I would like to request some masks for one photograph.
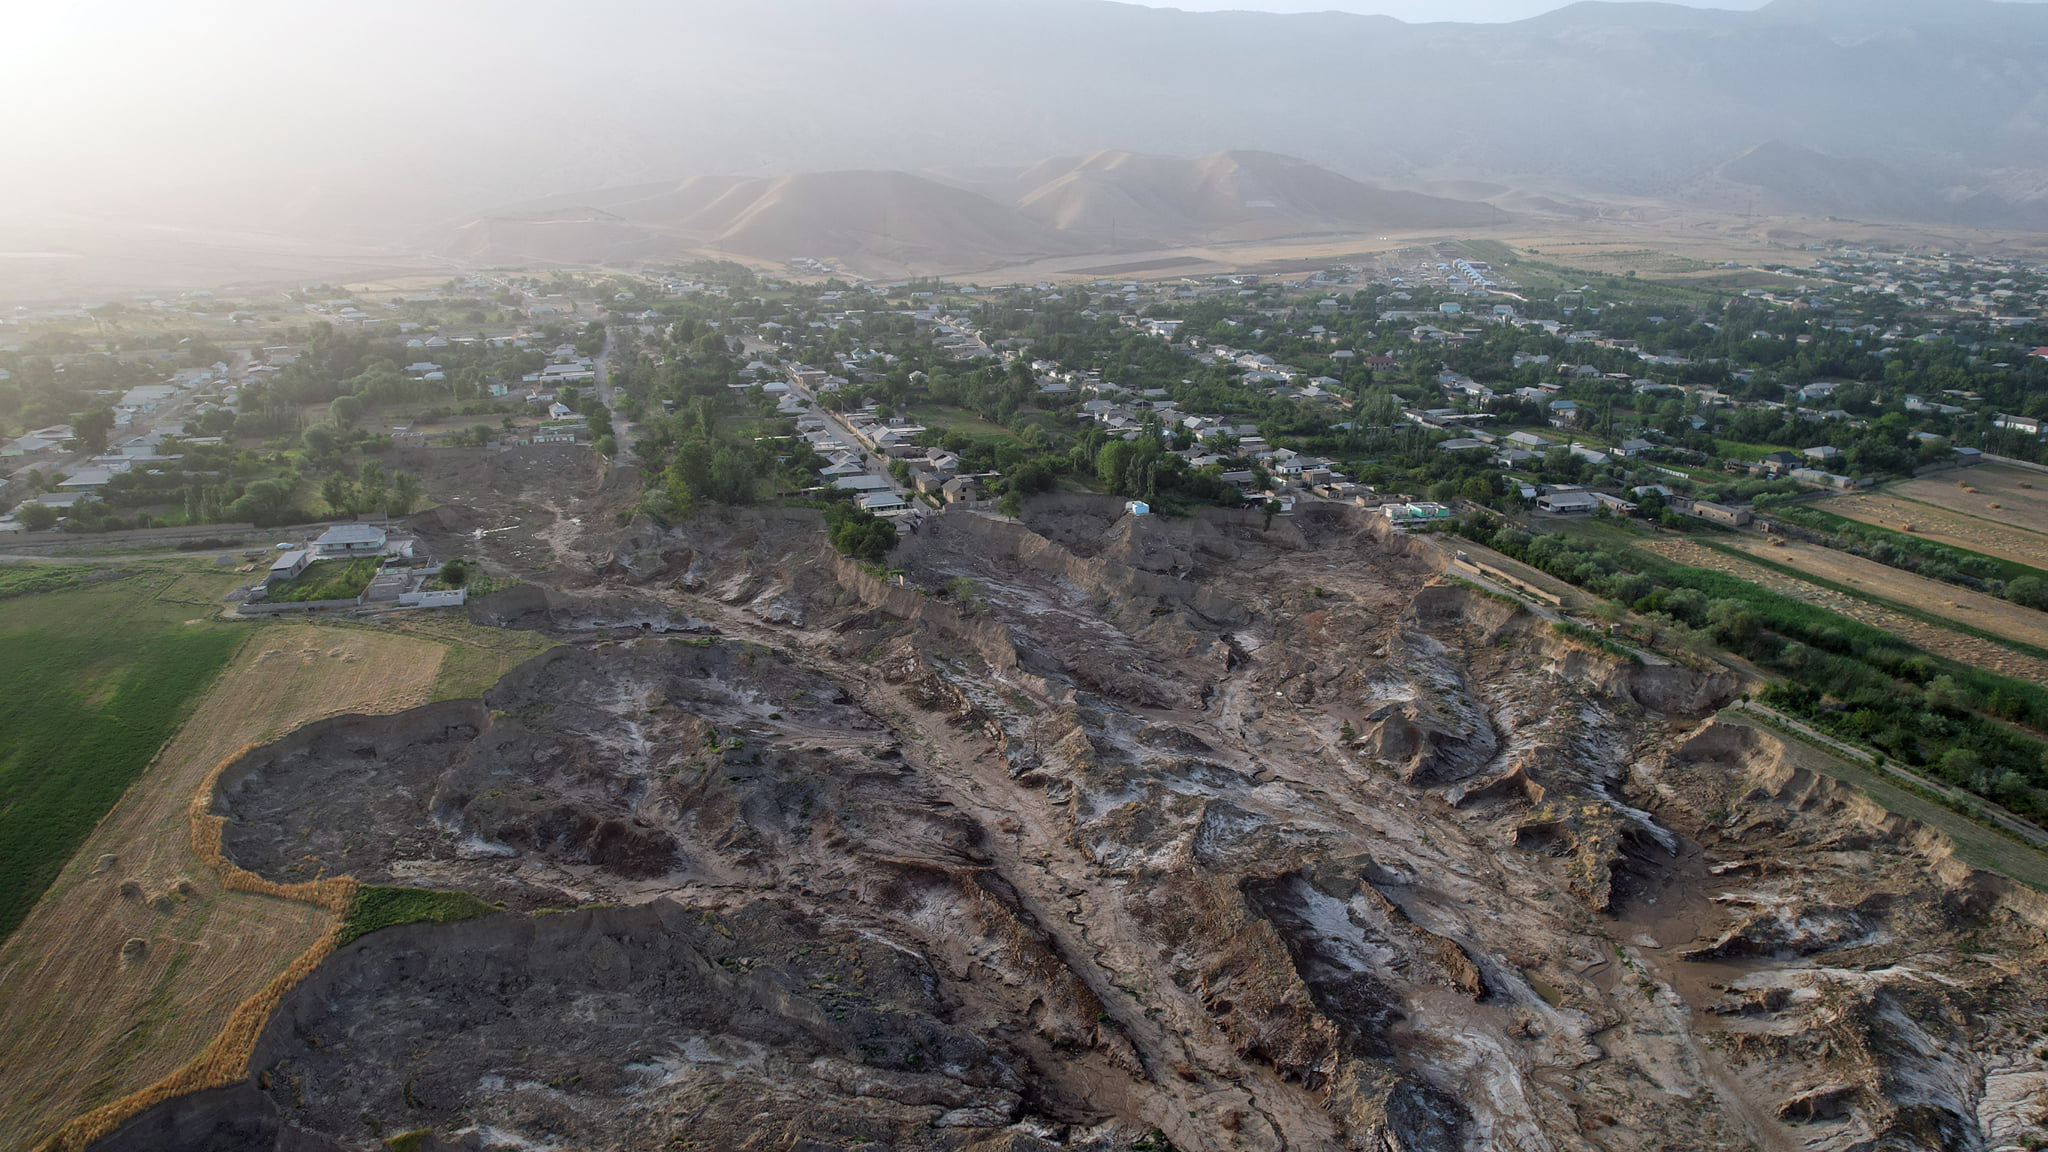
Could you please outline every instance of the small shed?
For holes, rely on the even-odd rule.
[[[270,567],[267,582],[272,584],[286,582],[299,576],[312,563],[313,553],[310,549],[295,549],[281,554]]]
[[[1133,500],[1125,502],[1125,511],[1136,516],[1144,516],[1150,513],[1149,505],[1145,501]]]

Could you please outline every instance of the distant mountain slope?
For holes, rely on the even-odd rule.
[[[1726,209],[1832,216],[1879,221],[1930,221],[1991,228],[2048,229],[2048,169],[2014,169],[1978,174],[1971,183],[1958,183],[1953,172],[1945,179],[1923,171],[1902,170],[1873,159],[1835,156],[1774,140],[1748,150],[1700,178],[1680,187],[1680,197]]]
[[[1380,189],[1294,158],[1264,152],[1228,151],[1193,159],[1151,157],[1106,150],[1072,161],[1046,161],[1026,171],[1025,178],[1043,180],[1018,200],[1021,212],[1064,232],[1086,236],[1152,237],[1161,241],[1238,240],[1317,232],[1453,227],[1488,223],[1496,215],[1485,205]]]
[[[1057,254],[1078,247],[1072,240],[982,196],[905,172],[836,172],[787,175],[735,184],[727,193],[680,223],[683,230],[710,238],[719,249],[778,260],[800,255],[838,259],[868,257],[901,264],[935,263],[969,265]]]
[[[1254,152],[1225,152],[1188,160],[1108,151],[1043,161],[1015,174],[983,173],[977,183],[947,182],[913,173],[864,171],[790,174],[766,178],[701,177],[679,184],[592,191],[506,209],[463,224],[434,246],[446,253],[484,262],[542,261],[580,263],[641,259],[701,248],[773,260],[805,256],[870,268],[975,268],[1066,254],[1323,233],[1458,227],[1485,224],[1499,215],[1484,204],[1374,187],[1290,157]]]

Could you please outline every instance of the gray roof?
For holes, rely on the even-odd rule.
[[[319,537],[317,543],[324,546],[363,544],[382,544],[387,538],[385,530],[375,525],[359,524],[344,524],[330,527]]]

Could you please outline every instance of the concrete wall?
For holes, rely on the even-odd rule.
[[[283,614],[358,607],[360,602],[355,599],[340,599],[319,601],[288,603],[284,602],[276,603],[261,602],[243,604],[237,610],[238,614],[246,616]]]
[[[414,592],[402,593],[398,598],[398,602],[403,606],[433,607],[458,606],[465,604],[467,599],[467,588],[454,589],[429,592]]]

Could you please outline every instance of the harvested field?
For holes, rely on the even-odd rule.
[[[192,718],[108,814],[0,953],[0,1150],[29,1149],[67,1119],[153,1084],[200,1052],[244,999],[261,989],[334,927],[336,915],[314,905],[223,889],[219,878],[194,855],[187,807],[216,765],[243,747],[276,737],[313,719],[342,712],[390,712],[426,702],[443,661],[442,645],[358,629],[269,624],[256,631],[201,700]]]
[[[1985,466],[1889,485],[1889,491],[1904,498],[2026,529],[2037,534],[2048,534],[2048,475],[2014,468]]]
[[[2037,567],[2048,567],[2048,537],[1972,515],[1965,515],[1885,492],[1844,494],[1818,503],[1813,506],[1842,517],[1899,531],[1911,530],[1911,534],[1934,542]]]
[[[1756,536],[1743,536],[1727,542],[1768,560],[1944,618],[2029,645],[2048,648],[2048,614],[2020,606],[2001,598],[1918,576],[1853,554],[1802,542],[1789,542],[1775,548]]]
[[[1689,541],[1671,540],[1636,545],[1678,563],[1730,574],[1763,587],[1887,631],[1928,652],[2010,677],[2048,683],[2048,661],[2017,653],[1992,642],[1959,633],[1853,597],[1740,560]]]

